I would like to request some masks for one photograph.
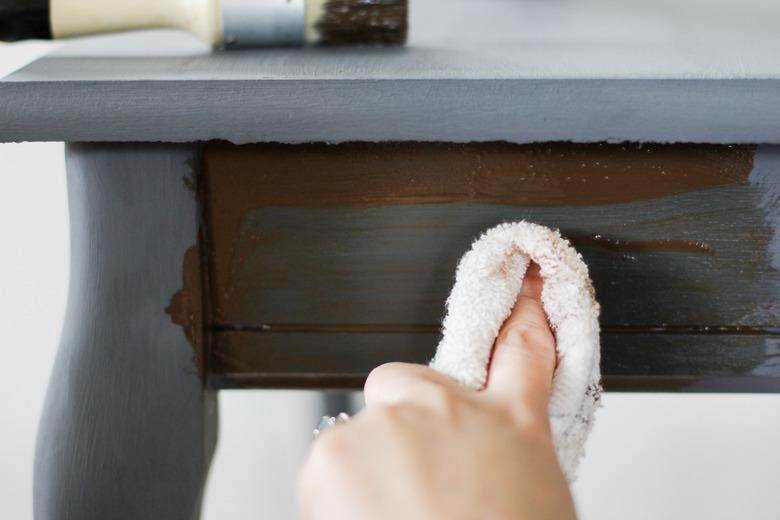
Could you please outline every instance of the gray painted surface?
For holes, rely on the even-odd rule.
[[[772,0],[740,2],[692,0],[685,2],[592,0],[539,2],[514,0],[420,0],[412,3],[410,44],[404,49],[286,49],[213,54],[187,36],[167,32],[85,39],[0,81],[0,140],[192,141],[220,138],[239,143],[269,141],[286,142],[372,140],[510,141],[521,142],[550,140],[623,141],[780,142],[780,60],[775,59],[780,39],[776,26],[780,5]]]
[[[67,159],[72,251],[70,288],[65,325],[40,426],[35,467],[35,517],[39,520],[59,519],[100,520],[174,519],[189,520],[198,518],[202,491],[216,437],[216,401],[213,393],[203,388],[193,361],[193,352],[181,328],[173,324],[164,311],[172,294],[182,286],[182,255],[197,239],[197,204],[193,193],[184,186],[183,177],[193,175],[186,162],[194,156],[190,147],[145,145],[69,145]]]

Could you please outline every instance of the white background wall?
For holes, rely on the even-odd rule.
[[[780,481],[780,396],[674,395],[607,394],[574,492],[583,520],[780,518],[780,498],[776,487]],[[36,426],[63,318],[68,272],[68,225],[62,144],[0,144],[0,360],[0,517],[15,520],[31,519],[32,467]],[[221,393],[220,442],[209,483],[204,512],[205,520],[294,519],[294,480],[319,412],[315,395],[304,392],[251,392]],[[43,44],[0,45],[0,78],[49,48]]]

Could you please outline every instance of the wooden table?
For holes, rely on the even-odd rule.
[[[773,0],[676,2],[591,0],[554,2],[419,0],[412,4],[412,37],[405,49],[317,49],[211,54],[186,36],[161,31],[77,41],[0,81],[0,141],[66,141],[71,225],[72,265],[67,317],[39,436],[35,490],[37,518],[196,518],[216,434],[215,390],[235,387],[358,388],[369,369],[389,360],[426,361],[432,354],[456,262],[478,232],[503,220],[528,219],[561,229],[587,258],[603,309],[603,370],[608,390],[774,392],[780,390],[780,121],[779,4]]]

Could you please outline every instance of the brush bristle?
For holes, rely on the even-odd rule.
[[[405,43],[408,29],[408,17],[407,0],[324,0],[313,26],[317,34],[319,45],[400,45]]]

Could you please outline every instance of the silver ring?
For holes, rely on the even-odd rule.
[[[304,44],[305,20],[305,0],[221,0],[223,27],[223,42],[225,47],[232,48],[241,48],[263,46],[300,45]]]
[[[323,416],[320,420],[317,426],[313,431],[313,434],[315,438],[320,434],[326,430],[331,428],[339,424],[345,423],[350,420],[350,416],[346,413],[342,412],[335,417],[329,416]]]

